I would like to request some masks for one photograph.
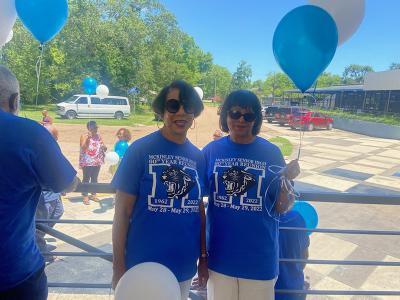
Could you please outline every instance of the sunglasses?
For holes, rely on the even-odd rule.
[[[239,111],[229,111],[228,114],[230,118],[234,120],[239,120],[243,115],[244,120],[247,122],[251,122],[255,121],[256,117],[256,114],[254,113],[245,113],[243,114]]]
[[[174,114],[178,112],[181,106],[183,106],[184,110],[187,114],[194,114],[194,108],[192,104],[180,101],[181,100],[174,99],[170,99],[166,101],[165,108],[168,112]]]

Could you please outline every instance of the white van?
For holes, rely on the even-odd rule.
[[[109,118],[122,119],[130,115],[130,105],[127,97],[109,96],[101,100],[97,95],[74,95],[64,102],[58,103],[56,113],[60,116],[70,119],[79,118]]]

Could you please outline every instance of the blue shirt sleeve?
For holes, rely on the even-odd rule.
[[[140,186],[140,182],[144,172],[144,160],[145,158],[136,144],[132,144],[127,151],[124,156],[115,174],[111,184],[116,189],[132,195],[138,195]]]
[[[55,192],[60,192],[67,188],[72,182],[77,173],[68,160],[64,156],[58,144],[46,129],[39,125],[37,132],[33,133],[34,135],[31,152],[31,163],[38,182],[43,190],[49,190]]]

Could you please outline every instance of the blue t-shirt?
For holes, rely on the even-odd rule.
[[[306,250],[310,244],[310,240],[306,231],[284,230],[280,230],[279,236],[280,258],[299,259],[303,259]],[[299,263],[287,263],[283,262],[279,264],[279,275],[275,287],[277,289],[281,289],[302,290],[304,287],[304,281],[303,264]],[[305,228],[306,226],[304,219],[297,211],[290,211],[280,217],[280,226],[285,227],[292,227]],[[304,299],[304,295],[300,295],[277,293],[274,299],[289,300]]]
[[[233,277],[258,280],[270,280],[278,276],[278,221],[267,212],[271,211],[280,190],[280,179],[267,169],[273,165],[284,167],[285,163],[279,148],[262,138],[258,137],[250,144],[238,144],[231,141],[229,135],[207,145],[203,150],[206,159],[207,179],[209,183],[209,204],[207,212],[207,229],[209,260],[209,269]]]
[[[189,280],[196,274],[197,262],[200,252],[200,222],[199,205],[203,195],[205,165],[203,153],[187,140],[184,144],[177,144],[165,139],[159,130],[134,142],[126,152],[112,182],[113,186],[117,189],[137,197],[130,221],[125,252],[126,267],[130,268],[142,262],[158,262],[169,268],[175,275],[179,282]]]
[[[36,208],[42,189],[60,192],[71,184],[77,173],[63,155],[56,141],[44,127],[33,121],[15,116],[0,109],[0,258],[0,291],[12,288],[25,280],[43,266],[44,261],[35,243],[35,227],[34,218]]]

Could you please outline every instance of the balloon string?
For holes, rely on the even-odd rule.
[[[297,158],[299,160],[301,153],[302,143],[304,138],[305,130],[304,126],[300,126],[300,130],[299,145],[298,153]],[[311,96],[316,102],[315,94],[318,82],[318,80],[316,80],[313,91],[311,95]],[[303,93],[303,96],[300,101],[300,108],[302,112],[304,108],[303,105],[303,99],[307,98],[306,97],[305,93]]]
[[[36,91],[36,106],[38,105],[39,87],[40,82],[41,68],[43,55],[44,49],[44,44],[41,44],[39,48],[40,50],[40,54],[37,61],[35,69],[36,69],[36,76],[37,80]]]

